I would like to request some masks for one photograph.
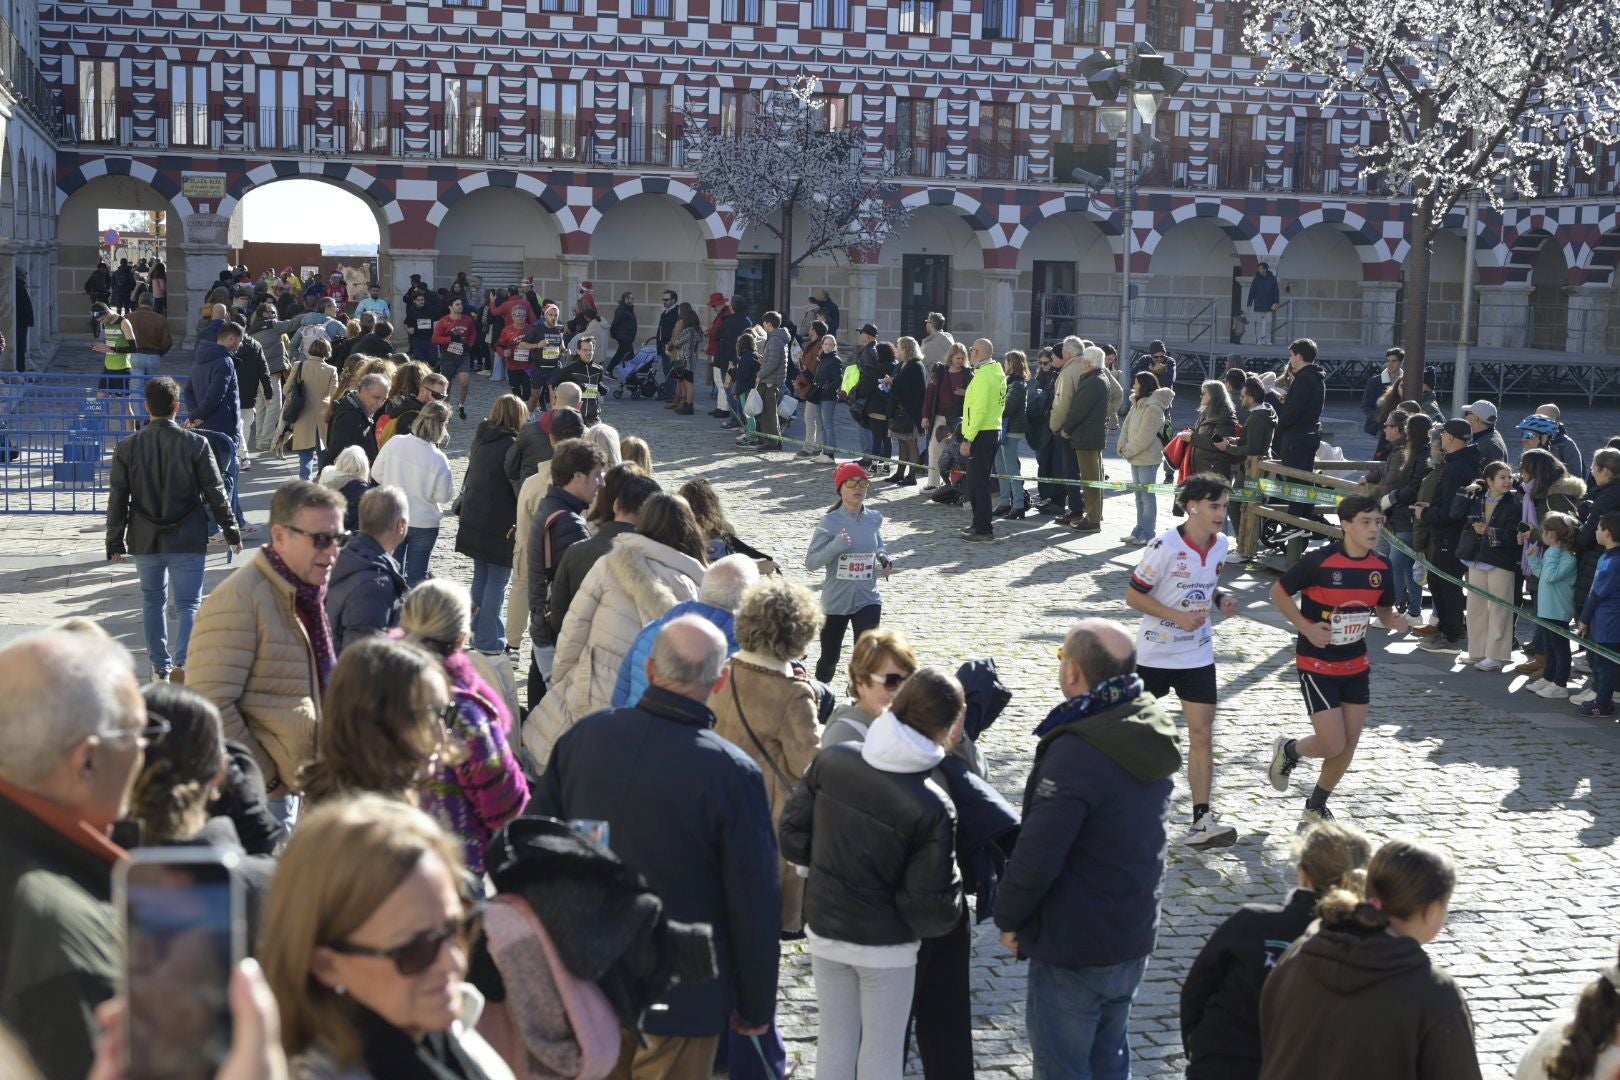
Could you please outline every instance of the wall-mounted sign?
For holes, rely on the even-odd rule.
[[[206,198],[219,199],[225,196],[225,177],[216,175],[185,175],[182,181],[182,194],[189,199]]]

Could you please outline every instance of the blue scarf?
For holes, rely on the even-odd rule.
[[[1035,728],[1034,735],[1041,737],[1056,728],[1137,698],[1144,692],[1144,684],[1140,676],[1133,672],[1105,680],[1090,690],[1060,704]]]

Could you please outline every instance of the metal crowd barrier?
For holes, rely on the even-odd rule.
[[[21,372],[0,374],[0,514],[99,514],[105,511],[114,448],[120,440],[134,433],[145,419],[144,384],[151,376],[128,374],[126,387],[103,389],[100,373],[65,374]]]

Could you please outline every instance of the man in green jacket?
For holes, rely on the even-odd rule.
[[[1099,482],[1103,479],[1102,453],[1106,443],[1106,427],[1109,416],[1109,385],[1102,372],[1105,357],[1102,349],[1094,345],[1085,348],[1079,356],[1080,374],[1075,384],[1059,434],[1068,440],[1075,454],[1081,481]],[[1089,486],[1084,489],[1084,513],[1059,516],[1056,522],[1081,533],[1094,533],[1101,529],[1103,499],[1100,487]]]
[[[1001,365],[993,356],[993,343],[981,337],[972,344],[969,355],[969,365],[973,372],[964,399],[962,426],[962,452],[969,460],[967,483],[973,522],[962,530],[963,537],[971,542],[993,541],[991,477],[997,456],[1006,397],[1006,377]]]
[[[96,1040],[95,1008],[116,992],[121,954],[118,920],[112,906],[112,870],[126,853],[108,839],[109,828],[123,816],[151,734],[129,653],[115,643],[75,633],[47,632],[21,637],[0,652],[0,800],[0,1022],[21,1038],[44,1076],[78,1078],[89,1074]]]

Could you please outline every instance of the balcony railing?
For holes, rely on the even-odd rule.
[[[0,18],[0,78],[18,101],[40,120],[52,137],[60,140],[68,137],[69,133],[64,123],[65,111],[58,93],[44,78],[25,46],[8,22]]]
[[[1011,181],[1027,178],[1027,158],[1024,154],[1020,139],[1000,140],[976,138],[973,144],[973,160],[972,173],[977,179]]]
[[[679,140],[673,125],[662,123],[656,124],[632,123],[621,125],[618,150],[618,160],[624,164],[648,166],[669,166],[684,163]]]

